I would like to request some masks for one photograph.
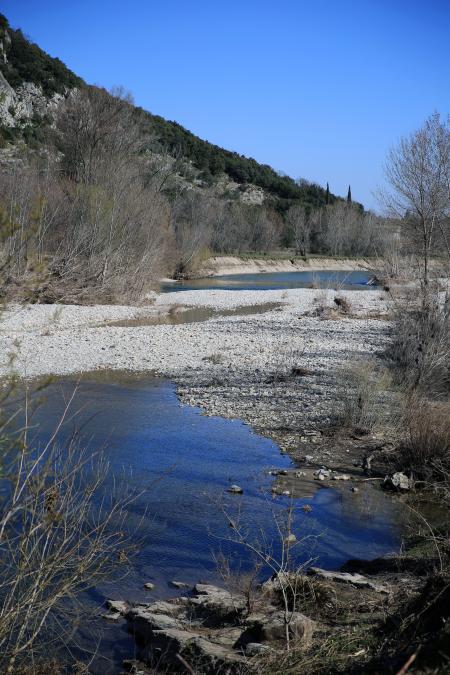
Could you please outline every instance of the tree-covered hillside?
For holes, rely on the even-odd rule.
[[[163,150],[190,163],[201,172],[200,176],[207,185],[213,184],[219,176],[225,175],[238,184],[253,184],[263,189],[276,200],[278,209],[285,211],[294,199],[300,201],[309,209],[318,207],[335,202],[337,198],[318,185],[305,181],[297,182],[287,176],[281,176],[268,165],[259,163],[254,159],[226,150],[199,138],[176,122],[169,121],[141,109],[136,109],[137,114],[141,117],[142,128],[156,137]],[[3,50],[6,60],[0,67],[7,82],[15,89],[25,82],[31,82],[41,87],[46,97],[72,89],[87,86],[82,79],[69,70],[59,59],[51,57],[39,47],[27,39],[22,32],[11,28],[6,17],[0,14],[0,39],[3,43]],[[5,138],[10,138],[10,134],[4,133]]]
[[[152,124],[156,134],[162,144],[173,154],[180,152],[184,157],[192,162],[194,166],[202,171],[202,176],[208,181],[224,173],[228,175],[230,179],[240,184],[250,183],[260,187],[281,200],[301,200],[306,206],[315,207],[321,206],[327,203],[333,203],[337,198],[333,195],[327,196],[326,190],[317,185],[303,181],[299,184],[288,176],[281,176],[268,165],[259,163],[254,159],[226,150],[199,138],[175,122],[166,120],[159,116],[151,115]]]

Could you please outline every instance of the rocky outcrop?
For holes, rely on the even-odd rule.
[[[55,93],[51,98],[47,98],[44,94],[41,87],[31,82],[26,82],[15,89],[11,87],[0,71],[0,125],[8,127],[20,127],[29,122],[32,118],[37,116],[42,117],[53,113],[64,98],[62,94]]]
[[[359,588],[367,588],[380,593],[390,594],[390,589],[384,585],[373,581],[367,577],[355,572],[355,573],[329,571],[314,567],[310,567],[307,574],[316,576],[322,579],[342,583],[347,583]]]
[[[290,639],[305,645],[311,641],[316,623],[299,612],[290,613],[286,618],[283,611],[265,598],[254,613],[248,614],[244,597],[209,584],[197,584],[190,595],[170,600],[130,606],[120,601],[108,601],[107,606],[113,612],[118,612],[127,620],[129,631],[134,635],[139,648],[139,658],[147,664],[168,667],[175,671],[183,668],[183,660],[190,664],[196,672],[210,674],[225,671],[229,673],[243,673],[249,665],[248,659],[280,647],[288,632]]]

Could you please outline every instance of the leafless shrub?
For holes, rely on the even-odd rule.
[[[51,642],[57,647],[63,647],[76,625],[73,612],[78,612],[77,596],[103,578],[108,577],[116,565],[125,564],[132,549],[126,526],[127,508],[137,497],[111,485],[107,491],[104,481],[108,467],[102,457],[80,449],[73,440],[60,447],[56,444],[56,438],[69,410],[70,401],[50,439],[43,446],[31,443],[28,427],[29,407],[25,406],[25,430],[17,435],[11,432],[11,418],[3,420],[1,441],[0,546],[0,561],[2,572],[0,580],[0,668],[7,673],[17,672],[33,653],[39,658],[46,656],[45,645]]]
[[[377,370],[371,362],[362,362],[358,364],[342,370],[338,373],[338,394],[336,398],[336,419],[339,425],[359,433],[370,433],[377,427],[385,422],[383,411],[383,400],[385,391],[389,384],[389,378],[386,372]]]
[[[351,314],[352,309],[351,302],[346,298],[342,296],[338,296],[334,297],[334,303],[342,314],[347,315]]]
[[[230,592],[231,596],[239,599],[244,598],[245,602],[246,611],[248,615],[254,611],[256,602],[260,595],[260,573],[264,563],[259,559],[255,559],[250,569],[242,570],[240,567],[236,568],[231,564],[230,558],[222,552],[213,555],[217,571],[226,589]]]
[[[301,364],[304,354],[305,348],[285,347],[283,348],[278,348],[272,355],[269,367],[269,372],[266,381],[270,383],[282,382],[294,377],[305,376],[309,374],[309,370]]]
[[[444,470],[450,471],[450,404],[432,402],[412,397],[407,401],[403,427],[403,436],[400,446],[399,460],[402,466],[414,471],[416,476],[425,477],[437,472],[443,474]]]
[[[252,535],[243,520],[241,511],[231,512],[226,505],[222,505],[223,514],[229,524],[231,533],[228,540],[243,547],[251,556],[255,564],[255,570],[261,564],[261,569],[269,570],[272,575],[272,581],[264,587],[265,593],[273,591],[278,594],[284,617],[285,647],[288,652],[291,647],[291,624],[296,612],[300,611],[298,600],[297,585],[305,569],[312,561],[311,559],[298,563],[297,554],[299,547],[303,546],[303,553],[306,549],[308,540],[313,535],[306,535],[298,539],[294,532],[297,528],[296,519],[296,510],[292,500],[286,508],[273,508],[272,513],[276,531],[276,540],[270,541],[267,537],[267,533],[260,531],[257,535]]]
[[[385,352],[397,383],[409,391],[419,391],[428,395],[445,395],[448,390],[450,382],[450,303],[438,292],[427,294],[427,302],[418,302],[415,298],[405,301],[399,301],[393,306],[394,318],[391,340]]]

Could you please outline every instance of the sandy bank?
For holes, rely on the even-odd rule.
[[[371,269],[374,262],[363,258],[310,258],[306,260],[299,258],[288,259],[268,258],[241,258],[237,256],[217,256],[209,259],[199,271],[197,276],[218,276],[232,274],[283,272],[304,271],[319,271],[323,270],[334,271],[355,271]]]

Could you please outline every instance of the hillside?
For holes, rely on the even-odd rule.
[[[200,139],[182,126],[135,106],[132,98],[121,89],[110,92],[87,83],[8,24],[7,19],[0,14],[0,263],[7,272],[0,286],[0,294],[15,297],[25,289],[25,296],[48,302],[63,298],[78,302],[137,298],[161,276],[193,276],[209,256],[256,253],[271,254],[281,248],[289,258],[295,255],[305,259],[312,254],[349,257],[373,255],[382,250],[385,226],[359,204],[336,196],[317,185],[277,174],[271,167]]]
[[[83,80],[68,69],[59,59],[51,57],[36,45],[26,39],[21,30],[12,30],[5,16],[0,15],[0,132],[3,142],[23,138],[29,143],[39,141],[42,135],[42,128],[51,121],[51,112],[72,89],[87,87]],[[148,133],[157,138],[162,150],[189,163],[199,171],[201,180],[207,185],[212,185],[222,176],[241,186],[255,185],[277,201],[277,207],[283,212],[292,200],[299,201],[310,209],[334,202],[337,198],[318,185],[302,181],[300,185],[288,176],[281,176],[268,165],[259,163],[255,160],[217,146],[199,138],[176,122],[166,120],[141,109],[137,109],[142,125]]]

